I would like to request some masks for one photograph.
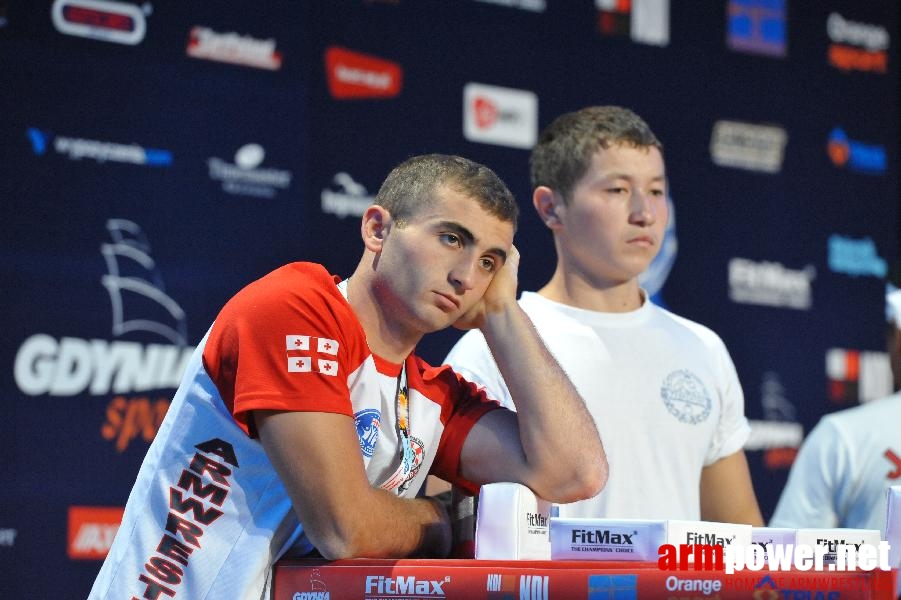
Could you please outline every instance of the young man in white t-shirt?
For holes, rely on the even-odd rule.
[[[131,491],[120,528],[89,598],[268,598],[272,566],[280,557],[316,553],[327,558],[445,556],[451,545],[451,525],[443,504],[416,494],[431,471],[474,494],[484,482],[515,481],[559,502],[594,496],[607,479],[603,447],[582,399],[548,352],[516,300],[519,254],[513,244],[517,207],[511,193],[491,169],[459,157],[431,154],[407,160],[391,172],[360,222],[364,253],[353,275],[343,282],[315,263],[291,263],[246,286],[225,305],[196,351]],[[447,367],[432,368],[412,353],[422,335],[451,326],[481,329],[511,382],[520,415],[504,409]]]
[[[895,394],[860,405],[825,415],[806,437],[792,466],[788,479],[769,524],[774,527],[809,528],[848,528],[881,530],[884,535],[886,512],[886,491],[889,486],[901,484],[901,290],[892,288],[886,293],[887,349],[891,363]]]
[[[660,249],[667,223],[667,182],[661,144],[644,121],[630,110],[612,106],[587,107],[558,117],[542,132],[530,158],[534,209],[553,235],[558,263],[552,278],[536,293],[524,292],[519,300],[550,350],[583,395],[603,438],[611,473],[606,489],[596,497],[560,507],[560,516],[588,517],[697,519],[763,525],[742,447],[751,430],[744,415],[743,393],[732,362],[722,340],[710,329],[651,304],[638,279]],[[509,388],[511,381],[498,367],[482,335],[469,331],[453,348],[445,361],[469,379],[483,384],[489,395],[510,406],[519,404]]]

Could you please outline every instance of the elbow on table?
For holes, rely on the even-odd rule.
[[[606,458],[600,460],[571,472],[563,479],[545,486],[539,486],[534,491],[540,497],[553,503],[569,503],[591,498],[599,494],[607,483],[609,469]]]
[[[307,535],[321,556],[328,560],[334,560],[364,558],[387,558],[377,547],[373,547],[372,533],[366,528],[354,520],[350,521],[343,520],[337,515],[328,528],[307,529]]]
[[[355,551],[352,545],[343,540],[335,538],[323,540],[316,544],[316,549],[322,557],[328,560],[336,560],[356,558],[362,558],[358,551]]]
[[[387,558],[373,552],[371,547],[364,547],[363,544],[355,543],[351,540],[347,539],[332,538],[330,539],[321,541],[316,547],[317,551],[327,560],[336,560],[366,558]]]

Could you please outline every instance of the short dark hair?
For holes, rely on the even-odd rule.
[[[428,154],[409,158],[392,169],[377,193],[375,203],[388,210],[394,219],[401,224],[408,219],[422,206],[426,206],[434,200],[433,192],[440,187],[445,186],[476,200],[484,210],[503,221],[510,222],[516,229],[519,211],[515,198],[506,185],[493,170],[483,165],[459,156],[442,154]]]
[[[539,186],[546,186],[560,193],[565,202],[569,201],[574,186],[587,171],[593,157],[598,150],[619,144],[635,147],[656,147],[662,154],[663,146],[645,121],[631,110],[617,106],[591,106],[559,116],[542,131],[530,157],[530,176],[533,190]]]

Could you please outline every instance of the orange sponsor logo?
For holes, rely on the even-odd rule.
[[[770,448],[766,450],[763,455],[764,463],[767,468],[771,470],[784,469],[788,469],[793,463],[798,453],[798,448],[788,447],[782,447],[780,448]]]
[[[843,71],[857,70],[868,71],[885,74],[887,70],[888,55],[886,51],[869,51],[839,44],[831,44],[828,50],[828,60],[831,65]]]
[[[148,397],[141,397],[127,398],[123,396],[116,396],[111,401],[106,410],[106,419],[101,428],[101,434],[104,439],[115,442],[116,451],[122,453],[127,449],[131,441],[139,437],[149,444],[155,436],[170,405],[169,400],[161,398],[152,402]]]
[[[108,553],[120,524],[124,509],[120,507],[104,507],[70,506],[68,514],[68,541],[67,552],[70,559],[103,560]]]

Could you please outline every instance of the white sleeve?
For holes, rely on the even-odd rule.
[[[717,374],[717,400],[721,402],[721,412],[718,424],[704,463],[705,467],[742,449],[750,434],[750,426],[744,412],[744,394],[734,364],[722,340],[717,336],[712,351],[715,355]]]
[[[458,340],[445,359],[444,363],[449,365],[466,379],[484,388],[489,397],[498,401],[504,406],[510,409],[515,410],[507,387],[484,338],[480,330],[470,330]]]
[[[843,453],[838,449],[841,444],[841,437],[830,419],[825,418],[817,424],[804,441],[792,466],[788,479],[769,524],[772,527],[811,528],[832,528],[840,526],[841,519],[838,515],[835,496],[837,491],[835,483],[842,479],[847,463],[842,457]]]

